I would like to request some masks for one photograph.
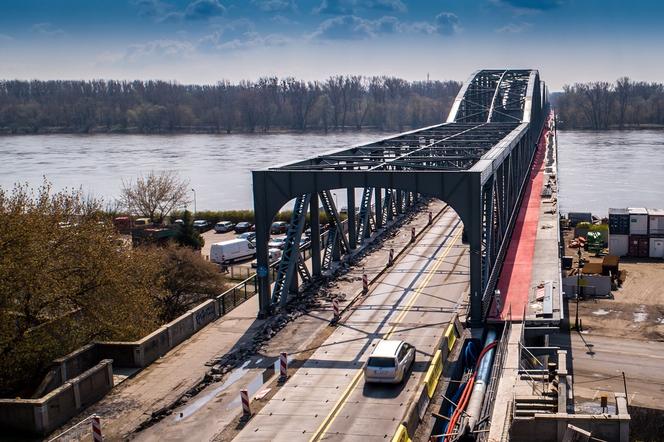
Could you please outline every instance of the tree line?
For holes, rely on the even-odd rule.
[[[192,132],[226,133],[239,132],[268,132],[280,130],[321,131],[370,128],[384,130],[400,130],[428,125],[443,121],[461,85],[455,81],[408,81],[398,78],[382,76],[371,77],[338,75],[323,81],[306,81],[290,78],[265,77],[254,81],[231,82],[221,81],[214,85],[182,85],[174,82],[97,80],[89,81],[32,81],[10,80],[0,81],[0,131],[7,133],[90,132],[120,132],[147,133]]]
[[[563,92],[555,97],[554,104],[557,110],[560,127],[568,129],[587,129],[602,130],[614,128],[618,129],[640,127],[657,127],[664,126],[664,85],[660,83],[636,81],[631,80],[627,77],[621,77],[614,83],[598,81],[564,86]]]

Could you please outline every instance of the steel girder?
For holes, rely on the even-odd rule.
[[[380,219],[389,220],[392,212],[401,213],[405,202],[420,194],[446,201],[463,221],[470,247],[471,275],[471,322],[476,326],[482,322],[495,285],[519,206],[521,193],[530,167],[546,110],[547,95],[535,70],[490,70],[475,72],[461,90],[445,123],[411,131],[370,143],[356,146],[284,165],[253,172],[260,313],[263,317],[271,312],[269,281],[262,269],[267,266],[267,245],[270,223],[282,206],[292,199],[305,194],[314,195],[334,189],[348,189],[349,201],[349,218],[355,218],[354,203],[350,205],[350,196],[354,188],[386,188],[383,205],[389,207]],[[353,249],[364,232],[357,229],[355,238],[349,238],[349,248]],[[363,216],[349,230],[362,226]]]

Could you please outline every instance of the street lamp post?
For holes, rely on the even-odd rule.
[[[194,216],[196,215],[197,209],[196,197],[196,193],[195,189],[192,188],[191,191],[193,192],[194,198]]]
[[[579,306],[580,290],[581,292],[580,285],[581,274],[582,264],[582,252],[580,247],[577,252],[578,254],[578,265],[577,274],[576,297],[576,308],[575,329],[580,332],[579,321]]]

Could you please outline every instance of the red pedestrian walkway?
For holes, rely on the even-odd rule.
[[[511,305],[512,319],[521,320],[523,316],[524,308],[528,301],[531,282],[532,268],[540,209],[546,146],[546,136],[549,130],[545,127],[540,138],[528,181],[524,193],[521,207],[514,228],[511,240],[499,278],[498,285],[501,295],[500,304],[501,310],[498,314],[495,300],[489,311],[489,319],[496,320],[505,320],[509,313]]]

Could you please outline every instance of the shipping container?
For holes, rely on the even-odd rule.
[[[591,213],[581,212],[571,212],[568,214],[568,218],[570,221],[570,226],[575,227],[577,223],[581,222],[585,222],[592,223],[592,215]]]
[[[649,256],[649,239],[647,235],[629,235],[629,248],[628,252],[629,256],[634,257],[644,258]]]
[[[649,233],[651,237],[664,237],[664,209],[648,209],[649,223]]]
[[[609,242],[609,251],[610,255],[621,256],[626,256],[629,251],[629,235],[617,235],[611,234]]]
[[[612,234],[625,235],[629,235],[630,225],[630,217],[628,209],[609,209],[609,232]]]
[[[648,211],[644,208],[629,208],[630,222],[630,228],[629,235],[648,235]]]
[[[650,244],[649,253],[651,258],[664,258],[664,238],[650,238]]]

